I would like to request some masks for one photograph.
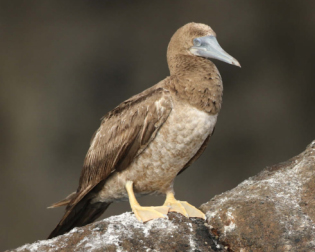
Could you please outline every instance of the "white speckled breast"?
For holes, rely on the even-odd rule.
[[[167,120],[158,133],[156,137],[148,146],[134,161],[127,169],[119,173],[114,174],[108,179],[98,197],[92,201],[114,201],[127,199],[127,194],[124,186],[127,180],[134,181],[134,189],[136,194],[165,193],[167,190],[172,189],[173,181],[178,173],[198,151],[207,137],[213,130],[217,120],[217,115],[210,115],[187,104],[179,104],[175,102],[171,113]]]

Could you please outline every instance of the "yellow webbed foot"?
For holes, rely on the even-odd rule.
[[[206,219],[206,218],[205,214],[192,205],[185,201],[180,201],[176,200],[173,193],[172,192],[168,192],[167,195],[164,205],[170,207],[170,212],[177,212],[187,217],[195,217],[199,218]]]
[[[142,207],[137,201],[133,191],[133,182],[131,181],[127,181],[125,185],[129,198],[129,200],[132,210],[139,221],[146,222],[153,219],[160,218],[167,218],[167,214],[170,208],[167,206],[147,207]]]
[[[170,207],[169,211],[172,212],[176,212],[181,214],[187,217],[188,219],[189,217],[189,216],[185,208],[181,203],[181,202],[174,199],[174,200],[165,201],[164,206],[166,206]]]
[[[169,210],[169,207],[165,206],[149,207],[143,207],[139,205],[140,206],[133,206],[132,209],[136,217],[139,221],[145,222],[158,218],[167,218],[167,214]]]
[[[206,218],[205,214],[198,209],[192,205],[185,201],[179,201],[180,203],[185,209],[189,217],[192,217],[201,218],[205,220]]]

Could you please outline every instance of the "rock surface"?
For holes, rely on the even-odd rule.
[[[27,244],[13,251],[19,252],[64,251],[227,251],[231,252],[290,251],[306,252],[315,251],[315,143],[314,140],[303,153],[285,162],[267,168],[257,175],[245,181],[233,189],[215,197],[200,207],[207,215],[207,223],[200,219],[188,219],[178,214],[171,213],[168,215],[169,219],[157,219],[144,224],[138,222],[132,213],[128,213],[112,217],[91,224],[81,228],[76,228],[66,234],[50,240],[44,240],[31,244]]]
[[[196,218],[188,219],[178,214],[172,213],[168,214],[169,219],[157,219],[144,224],[140,223],[133,214],[128,212],[120,215],[111,217],[91,224],[81,228],[75,228],[67,234],[48,240],[39,241],[32,244],[27,244],[13,251],[20,252],[42,252],[47,251],[51,252],[80,251],[107,251],[111,252],[122,251],[203,251],[226,251],[223,246],[217,243],[204,221]]]
[[[219,241],[229,248],[230,251],[238,251],[245,252],[253,251],[257,252],[262,251],[315,251],[315,141],[313,141],[303,153],[283,163],[266,168],[262,172],[255,176],[246,180],[235,188],[229,191],[215,197],[207,203],[202,205],[201,208],[207,214],[207,222],[211,227],[211,231],[219,237]]]

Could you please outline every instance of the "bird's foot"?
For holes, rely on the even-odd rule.
[[[206,218],[205,214],[198,209],[187,202],[185,201],[179,201],[174,198],[174,194],[172,193],[168,193],[167,196],[164,206],[166,206],[170,207],[170,212],[176,212],[181,214],[187,217],[187,218],[191,217],[195,217],[199,218],[206,219]]]
[[[201,218],[205,220],[206,218],[205,214],[198,209],[192,205],[185,201],[179,201],[179,202],[185,209],[189,217],[192,217]]]
[[[132,209],[136,217],[139,221],[146,222],[153,219],[162,218],[167,218],[167,214],[169,210],[169,206],[146,207],[142,207],[138,202],[134,194],[133,187],[133,181],[127,181],[125,185],[129,197],[129,201]]]
[[[139,221],[146,222],[150,220],[156,219],[159,218],[167,218],[167,214],[170,208],[167,206],[148,207],[143,207],[139,205],[135,205],[131,207],[136,217]]]

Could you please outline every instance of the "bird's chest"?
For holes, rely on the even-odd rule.
[[[176,106],[176,102],[172,111],[167,120],[158,133],[155,139],[151,142],[146,150],[141,154],[133,165],[138,170],[144,171],[144,176],[145,180],[151,180],[148,184],[152,185],[152,187],[161,188],[172,182],[178,173],[198,151],[210,133],[212,132],[217,120],[217,115],[211,115],[195,108],[189,105]],[[143,185],[147,183],[149,181],[144,181]]]
[[[158,149],[154,146],[160,146],[160,150],[155,153],[160,156],[167,156],[170,164],[175,161],[180,162],[180,161],[185,162],[193,156],[199,149],[207,137],[212,131],[216,122],[217,116],[210,115],[191,106],[187,105],[185,106],[175,107],[165,124],[157,135],[155,143],[152,144],[152,149]]]

